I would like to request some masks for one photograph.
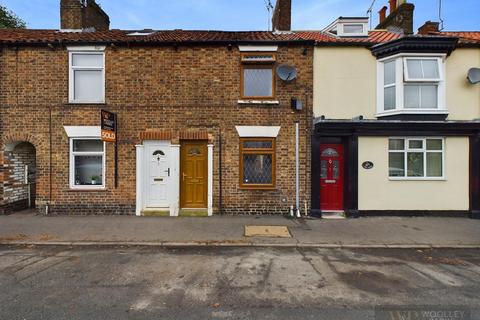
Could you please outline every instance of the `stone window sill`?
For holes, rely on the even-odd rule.
[[[242,99],[237,101],[237,103],[240,105],[279,105],[279,101],[277,100],[248,100]]]

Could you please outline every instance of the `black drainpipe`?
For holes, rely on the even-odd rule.
[[[219,211],[222,216],[223,214],[222,193],[222,138],[221,129],[219,126]]]

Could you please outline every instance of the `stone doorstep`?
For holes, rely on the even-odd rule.
[[[208,217],[208,210],[206,209],[181,209],[179,213],[179,216],[182,217]]]

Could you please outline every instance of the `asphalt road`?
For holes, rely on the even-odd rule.
[[[375,319],[375,306],[427,306],[461,308],[471,313],[471,319],[480,319],[480,250],[349,249],[239,248],[186,248],[182,249],[130,248],[0,247],[0,319],[16,320],[59,319],[273,319]]]

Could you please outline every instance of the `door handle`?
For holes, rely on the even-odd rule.
[[[166,170],[164,171],[167,172],[169,178],[170,176],[170,168],[169,168]]]
[[[184,173],[182,173],[182,181],[184,181],[186,176],[186,174]]]

